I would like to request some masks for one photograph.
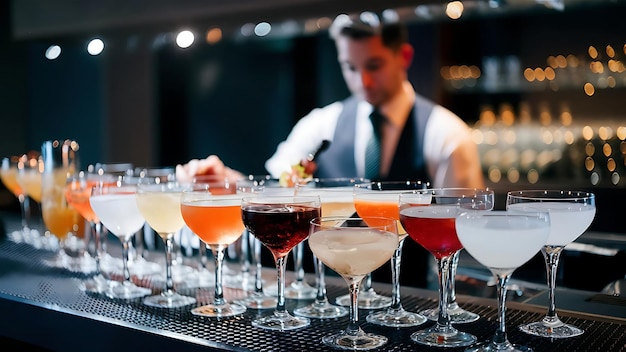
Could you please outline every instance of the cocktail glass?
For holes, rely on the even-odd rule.
[[[227,317],[242,314],[247,309],[243,305],[227,302],[224,297],[222,279],[225,250],[231,244],[241,237],[244,227],[241,215],[241,196],[234,194],[215,195],[209,190],[210,186],[206,184],[193,184],[192,189],[183,191],[181,202],[182,216],[186,224],[211,250],[215,259],[215,291],[212,303],[192,309],[192,314],[200,316],[215,318]]]
[[[511,344],[507,337],[505,318],[507,284],[514,270],[528,261],[544,246],[550,232],[550,217],[548,212],[526,213],[517,213],[501,211],[487,212],[469,210],[457,215],[455,224],[458,238],[468,253],[492,272],[497,281],[498,303],[498,316],[499,324],[492,339],[479,345],[470,347],[466,351],[476,352],[483,351],[533,351],[529,347]]]
[[[58,239],[59,249],[56,257],[49,263],[55,267],[65,268],[72,271],[87,273],[91,272],[90,268],[86,267],[86,261],[84,261],[85,248],[84,239],[85,220],[80,216],[76,209],[69,204],[65,194],[66,185],[68,176],[76,172],[78,161],[78,144],[74,141],[67,140],[63,141],[53,140],[55,141],[45,141],[42,145],[42,159],[44,167],[41,177],[41,196],[40,200],[43,220],[49,234],[53,235]],[[67,253],[71,244],[75,245],[70,248],[76,250],[74,258]]]
[[[350,321],[346,329],[322,338],[323,343],[334,348],[350,350],[368,350],[381,347],[387,343],[388,339],[383,336],[371,333],[365,333],[358,324],[358,296],[361,283],[366,274],[376,269],[389,260],[398,247],[397,220],[383,217],[373,218],[355,218],[321,217],[311,221],[309,245],[314,254],[326,265],[341,275],[348,284],[351,297],[350,312]]]
[[[107,185],[114,185],[117,179],[115,176],[107,174],[98,174],[81,171],[76,174],[69,176],[67,182],[65,192],[65,196],[68,202],[85,220],[89,224],[94,245],[94,253],[93,258],[95,262],[95,270],[92,276],[88,279],[83,281],[82,286],[85,291],[94,294],[101,294],[105,292],[112,286],[118,284],[118,282],[106,278],[102,273],[101,265],[102,249],[100,237],[102,236],[103,230],[102,224],[93,210],[89,201],[92,192],[92,188]]]
[[[551,230],[546,243],[541,250],[546,263],[549,303],[547,314],[541,321],[523,325],[519,328],[530,335],[553,338],[567,338],[580,335],[584,332],[581,328],[562,322],[556,313],[555,293],[557,272],[560,255],[567,244],[573,241],[586,231],[593,221],[596,211],[594,194],[582,191],[558,190],[524,190],[508,192],[507,197],[507,209],[511,211],[549,211],[550,217]]]
[[[17,182],[28,197],[35,202],[30,204],[31,218],[30,231],[25,232],[25,242],[29,243],[38,248],[42,247],[46,249],[52,249],[56,248],[56,240],[53,236],[42,234],[43,230],[41,225],[43,220],[41,209],[42,187],[42,174],[44,170],[44,164],[40,153],[32,151],[19,157],[18,165]]]
[[[266,293],[263,287],[263,275],[262,277],[263,267],[261,257],[261,249],[262,243],[255,237],[250,235],[246,228],[242,237],[242,242],[246,236],[246,242],[251,253],[251,266],[255,265],[254,287],[251,293],[250,291],[246,297],[236,302],[252,309],[271,309],[276,307],[277,301],[276,297]],[[248,175],[246,178],[236,181],[237,192],[243,194],[253,195],[281,187],[277,179],[272,179],[270,175]]]
[[[30,216],[30,210],[29,199],[23,188],[20,185],[17,178],[18,174],[18,170],[19,156],[3,157],[0,169],[0,179],[7,189],[17,198],[20,205],[22,230],[16,232],[15,240],[20,242],[25,239],[24,235],[28,236],[31,230],[29,222]]]
[[[355,185],[369,184],[370,181],[362,178],[315,178],[305,184],[300,185],[296,185],[296,195],[318,195],[322,203],[322,216],[349,217],[356,213],[352,194]],[[317,292],[315,300],[312,304],[294,310],[295,314],[312,318],[335,318],[348,315],[349,311],[345,307],[334,305],[329,303],[326,292],[325,275],[325,267],[323,262],[314,255],[315,271],[316,276]]]
[[[318,196],[271,196],[259,195],[255,197],[243,199],[241,206],[243,221],[247,229],[271,251],[274,257],[277,269],[278,298],[276,308],[273,315],[259,318],[254,320],[252,325],[263,329],[284,331],[301,328],[309,325],[310,321],[307,317],[292,316],[285,308],[285,260],[289,252],[299,243],[306,239],[309,234],[309,222],[320,215],[320,201]]]
[[[386,182],[375,182],[355,186],[353,199],[357,214],[361,217],[366,218],[376,216],[388,217],[398,221],[398,228],[399,244],[391,260],[392,282],[392,291],[391,304],[387,309],[370,313],[366,318],[367,322],[390,327],[405,327],[421,325],[427,320],[422,314],[406,311],[401,304],[400,285],[400,274],[402,249],[407,233],[399,222],[399,195],[404,192],[415,190],[426,189],[429,184],[418,181],[388,181]],[[377,295],[371,286],[365,295]],[[376,301],[376,298],[358,303],[366,305]],[[430,205],[430,199],[423,197],[424,205]]]
[[[489,190],[482,190],[462,188],[445,188],[441,189],[418,190],[399,195],[400,219],[402,225],[410,237],[433,255],[438,262],[439,294],[439,316],[436,324],[429,328],[415,332],[410,336],[414,342],[428,346],[445,347],[462,347],[472,345],[476,340],[476,336],[460,331],[453,327],[447,311],[449,292],[449,282],[454,279],[449,277],[449,266],[455,253],[463,248],[457,237],[455,226],[455,218],[459,207],[485,211],[492,210],[494,202],[494,192]],[[424,202],[431,205],[424,206]]]
[[[112,287],[104,293],[105,295],[114,299],[135,299],[143,297],[151,293],[151,290],[146,288],[135,285],[131,280],[131,276],[129,268],[129,253],[130,243],[133,237],[139,230],[143,228],[145,221],[137,205],[136,198],[136,194],[137,186],[119,183],[115,185],[98,185],[92,189],[92,194],[89,200],[92,208],[103,225],[112,233],[120,239],[123,247],[123,284]]]
[[[164,308],[176,308],[196,303],[195,298],[179,294],[174,289],[174,283],[172,275],[172,257],[174,249],[174,237],[175,233],[181,230],[185,224],[181,211],[181,199],[183,190],[191,188],[187,185],[181,184],[174,182],[166,182],[164,183],[144,184],[140,183],[138,186],[136,196],[137,205],[146,222],[157,232],[164,242],[165,246],[165,275],[165,289],[162,293],[144,298],[143,303],[149,306]]]

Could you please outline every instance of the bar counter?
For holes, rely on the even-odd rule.
[[[55,253],[5,239],[0,242],[0,311],[4,312],[0,324],[0,337],[11,342],[8,351],[26,346],[35,349],[58,351],[148,351],[326,351],[330,349],[321,343],[322,336],[347,327],[348,317],[324,320],[312,319],[310,327],[286,332],[264,331],[251,326],[251,321],[259,315],[271,314],[272,310],[249,310],[241,316],[219,320],[194,316],[189,312],[193,306],[168,310],[144,306],[140,301],[118,301],[91,295],[80,290],[80,282],[86,276],[58,268],[51,268],[45,264]],[[541,319],[545,313],[545,292],[540,292],[522,301],[507,301],[507,326],[510,341],[531,347],[536,351],[626,351],[626,306],[623,299],[593,301],[594,293],[560,290],[557,294],[557,305],[561,318],[584,329],[585,333],[579,337],[553,340],[526,335],[517,329],[517,325]],[[457,301],[465,308],[479,314],[481,318],[477,322],[457,326],[460,330],[474,334],[481,341],[489,339],[495,331],[497,324],[496,300],[489,298],[460,295]],[[379,351],[442,351],[442,348],[430,348],[415,344],[410,339],[410,333],[434,323],[428,322],[419,327],[396,329],[375,326],[365,321],[366,310],[360,310],[360,320],[363,330],[388,336],[389,342]],[[402,306],[411,311],[437,307],[437,295],[435,291],[402,287]],[[347,286],[341,278],[327,277],[329,297],[331,301],[337,296],[347,293]],[[181,289],[179,292],[197,297],[197,306],[208,303],[212,296],[213,288]],[[230,300],[244,295],[243,290],[225,288],[225,296]],[[287,300],[288,311],[312,301]],[[391,295],[390,285],[376,283],[375,287],[378,292]],[[594,309],[584,309],[595,305],[605,307],[606,315],[593,313]],[[151,280],[147,279],[140,282],[157,293],[162,287],[153,287]],[[274,271],[267,267],[267,274],[270,278]],[[447,351],[458,351],[464,348],[452,348]]]

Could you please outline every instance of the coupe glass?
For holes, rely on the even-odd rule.
[[[65,268],[71,271],[86,273],[91,272],[93,268],[89,268],[84,256],[86,247],[83,240],[85,220],[79,214],[76,209],[69,204],[65,196],[65,192],[68,176],[76,172],[78,161],[78,144],[74,141],[67,140],[63,141],[53,140],[55,141],[45,141],[42,145],[42,159],[45,166],[41,175],[41,196],[40,200],[43,220],[48,232],[58,238],[59,248],[56,256],[50,264],[55,267]],[[73,249],[76,251],[75,256],[71,256],[66,252]]]
[[[439,316],[436,324],[428,329],[415,332],[410,336],[414,342],[428,346],[445,347],[460,347],[472,345],[476,340],[475,336],[458,330],[452,326],[447,310],[449,293],[449,282],[454,279],[449,277],[449,266],[455,253],[463,248],[457,237],[455,226],[455,218],[459,207],[468,208],[485,211],[492,210],[494,202],[494,192],[489,190],[481,190],[465,188],[445,188],[441,189],[418,190],[399,195],[400,219],[402,225],[410,237],[433,255],[438,263],[439,293]],[[424,202],[431,205],[424,206]]]
[[[19,157],[15,156],[3,158],[0,170],[0,179],[7,189],[17,198],[20,205],[22,229],[17,232],[17,238],[14,240],[21,241],[25,240],[25,236],[29,235],[31,230],[29,222],[30,216],[30,210],[29,199],[26,193],[19,183],[17,178],[18,174],[18,169]]]
[[[266,293],[263,287],[264,282],[262,275],[263,269],[261,257],[261,249],[262,243],[255,237],[250,235],[246,228],[242,237],[247,237],[247,243],[251,253],[251,265],[255,265],[254,287],[252,291],[248,293],[248,296],[236,302],[252,309],[271,309],[276,307],[277,301],[276,297]],[[278,180],[272,179],[270,175],[249,175],[244,179],[236,181],[237,192],[251,195],[260,193],[280,187]]]
[[[541,250],[545,259],[549,292],[549,306],[546,316],[540,321],[520,326],[521,330],[532,335],[553,338],[567,338],[581,335],[584,331],[579,328],[561,321],[556,312],[555,295],[556,279],[560,255],[567,244],[572,242],[588,229],[594,218],[596,211],[594,194],[582,191],[556,190],[524,190],[508,192],[507,197],[507,209],[511,211],[530,211],[535,212],[539,210],[549,211],[550,217],[551,230],[546,243]]]
[[[544,246],[550,232],[550,218],[548,212],[526,213],[513,213],[501,211],[488,212],[476,211],[466,211],[457,216],[455,224],[458,237],[467,252],[492,272],[497,281],[498,303],[498,315],[499,325],[491,340],[465,350],[474,352],[483,351],[533,351],[528,347],[511,344],[507,338],[505,318],[507,284],[514,270],[528,261]]]
[[[143,228],[145,221],[137,205],[136,198],[137,185],[131,185],[119,183],[113,185],[98,185],[92,189],[92,194],[89,200],[92,208],[97,216],[108,230],[120,239],[123,247],[123,281],[121,285],[114,286],[104,293],[109,297],[115,299],[135,299],[143,297],[151,293],[151,290],[146,288],[137,286],[132,282],[129,267],[129,253],[130,243],[133,237],[139,230]]]
[[[172,276],[172,257],[174,249],[174,236],[176,232],[180,231],[185,224],[181,211],[181,198],[183,190],[188,189],[189,186],[172,182],[155,184],[139,184],[137,190],[136,197],[137,205],[146,222],[157,232],[164,242],[165,246],[165,289],[161,294],[151,296],[144,298],[144,304],[151,306],[163,308],[176,308],[196,303],[196,298],[185,296],[174,291],[174,282]]]
[[[305,317],[292,316],[285,308],[285,260],[290,251],[299,243],[306,239],[309,234],[309,222],[320,215],[320,201],[318,196],[273,196],[259,195],[253,198],[244,198],[241,205],[241,210],[244,224],[251,234],[261,241],[272,253],[276,263],[277,271],[278,301],[273,315],[259,318],[253,321],[252,325],[263,329],[284,331],[301,328],[310,325],[310,320]]]
[[[105,185],[114,185],[117,179],[115,176],[107,174],[98,174],[81,171],[69,177],[66,184],[65,195],[68,202],[85,220],[89,225],[94,245],[94,253],[95,269],[93,275],[82,283],[83,289],[87,292],[95,294],[101,294],[105,292],[112,286],[118,283],[103,276],[101,266],[102,249],[101,244],[101,239],[103,227],[91,206],[89,201],[92,192],[92,188]]]
[[[40,153],[32,151],[20,157],[17,165],[18,169],[17,178],[18,183],[27,196],[35,202],[30,203],[31,217],[31,231],[26,233],[26,241],[37,247],[43,247],[47,249],[55,248],[56,244],[56,240],[52,241],[53,236],[44,237],[41,231],[42,216],[41,209],[42,187],[42,175],[44,168],[43,160]]]
[[[192,189],[183,191],[181,202],[181,210],[183,218],[188,227],[210,248],[215,259],[215,290],[213,302],[207,305],[195,308],[191,311],[195,315],[216,318],[228,317],[244,313],[247,308],[241,305],[227,302],[224,297],[222,279],[225,250],[231,244],[241,237],[244,227],[241,215],[241,196],[234,194],[226,194],[220,195],[214,194],[209,190],[210,186],[206,184],[193,184]]]
[[[355,218],[323,217],[314,219],[311,223],[309,245],[314,254],[326,265],[341,275],[348,284],[351,297],[350,312],[350,320],[346,329],[322,338],[323,343],[333,348],[349,350],[368,350],[377,348],[386,344],[388,339],[383,336],[364,332],[358,324],[358,299],[359,287],[365,275],[381,266],[390,259],[398,246],[397,220],[389,218]]]
[[[376,216],[392,218],[399,222],[399,195],[404,192],[414,190],[427,189],[427,184],[420,181],[390,181],[386,182],[374,182],[355,186],[353,199],[357,213],[360,217],[366,218]],[[392,290],[391,305],[385,310],[370,313],[366,318],[368,322],[389,327],[405,327],[421,325],[427,320],[421,314],[405,311],[401,303],[400,286],[400,273],[402,248],[407,234],[403,227],[398,223],[399,244],[391,260],[392,282]],[[377,295],[371,286],[365,294],[369,296]],[[363,304],[376,302],[376,298],[358,303]],[[430,205],[430,199],[423,198],[424,205]]]
[[[316,178],[305,184],[301,185],[296,185],[296,195],[316,195],[320,197],[322,214],[325,216],[346,217],[350,217],[355,213],[355,209],[352,195],[354,186],[369,183],[369,180],[358,178]],[[294,310],[295,314],[311,318],[335,318],[348,315],[349,311],[345,307],[334,305],[329,303],[327,296],[325,280],[325,267],[323,262],[314,256],[317,291],[315,301],[311,304]]]

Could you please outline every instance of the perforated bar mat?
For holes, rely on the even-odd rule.
[[[311,319],[311,325],[305,328],[286,332],[270,332],[251,327],[251,321],[258,316],[271,314],[272,310],[259,311],[249,310],[241,316],[219,320],[193,316],[190,311],[194,306],[171,310],[154,308],[143,305],[140,300],[124,302],[89,295],[79,290],[79,283],[84,277],[66,270],[47,267],[43,261],[52,257],[50,252],[35,249],[28,245],[5,241],[0,242],[0,292],[19,301],[50,307],[88,318],[94,315],[105,318],[111,324],[118,324],[152,334],[159,334],[197,345],[223,346],[223,350],[242,351],[329,351],[328,347],[320,343],[323,336],[345,328],[348,322],[348,317],[325,320]],[[538,309],[526,309],[521,303],[507,309],[507,323],[509,340],[532,348],[536,351],[626,351],[626,325],[621,321],[574,314],[561,314],[561,319],[584,329],[585,333],[579,337],[551,340],[527,335],[515,328],[524,323],[540,320],[545,312]],[[445,349],[424,347],[411,341],[410,334],[431,324],[427,323],[419,327],[398,329],[379,327],[365,321],[366,310],[360,310],[360,324],[365,331],[385,335],[390,341],[378,351],[441,351]],[[471,303],[462,307],[481,315],[481,319],[473,323],[457,325],[460,330],[476,335],[479,341],[489,340],[497,327],[497,307]],[[403,307],[412,311],[437,307],[436,299],[413,296],[402,296]],[[197,298],[198,302],[195,306],[206,304],[212,297],[212,287],[178,291]],[[347,286],[329,285],[328,294],[330,298],[347,293]],[[311,302],[288,300],[287,305],[289,311]],[[225,289],[226,299],[231,299],[242,294],[239,290]],[[458,351],[464,348],[452,348],[445,351]],[[150,280],[145,280],[143,284],[150,285]],[[379,291],[388,296],[391,292]],[[152,288],[156,294],[160,288]]]

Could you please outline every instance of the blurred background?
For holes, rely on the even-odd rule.
[[[229,166],[253,174],[265,173],[263,164],[298,119],[311,110],[348,95],[336,61],[336,51],[326,29],[337,14],[368,11],[409,22],[410,37],[417,53],[409,76],[417,91],[452,110],[473,126],[489,186],[497,190],[501,208],[504,194],[510,189],[563,187],[590,190],[598,195],[598,212],[592,231],[623,233],[620,217],[626,186],[626,75],[625,0],[485,0],[463,1],[396,0],[378,1],[326,0],[146,1],[13,0],[0,4],[0,107],[0,156],[11,156],[39,149],[43,139],[74,138],[80,143],[81,164],[129,162],[137,166],[169,166],[217,153]],[[0,207],[17,209],[15,198],[2,188]]]

